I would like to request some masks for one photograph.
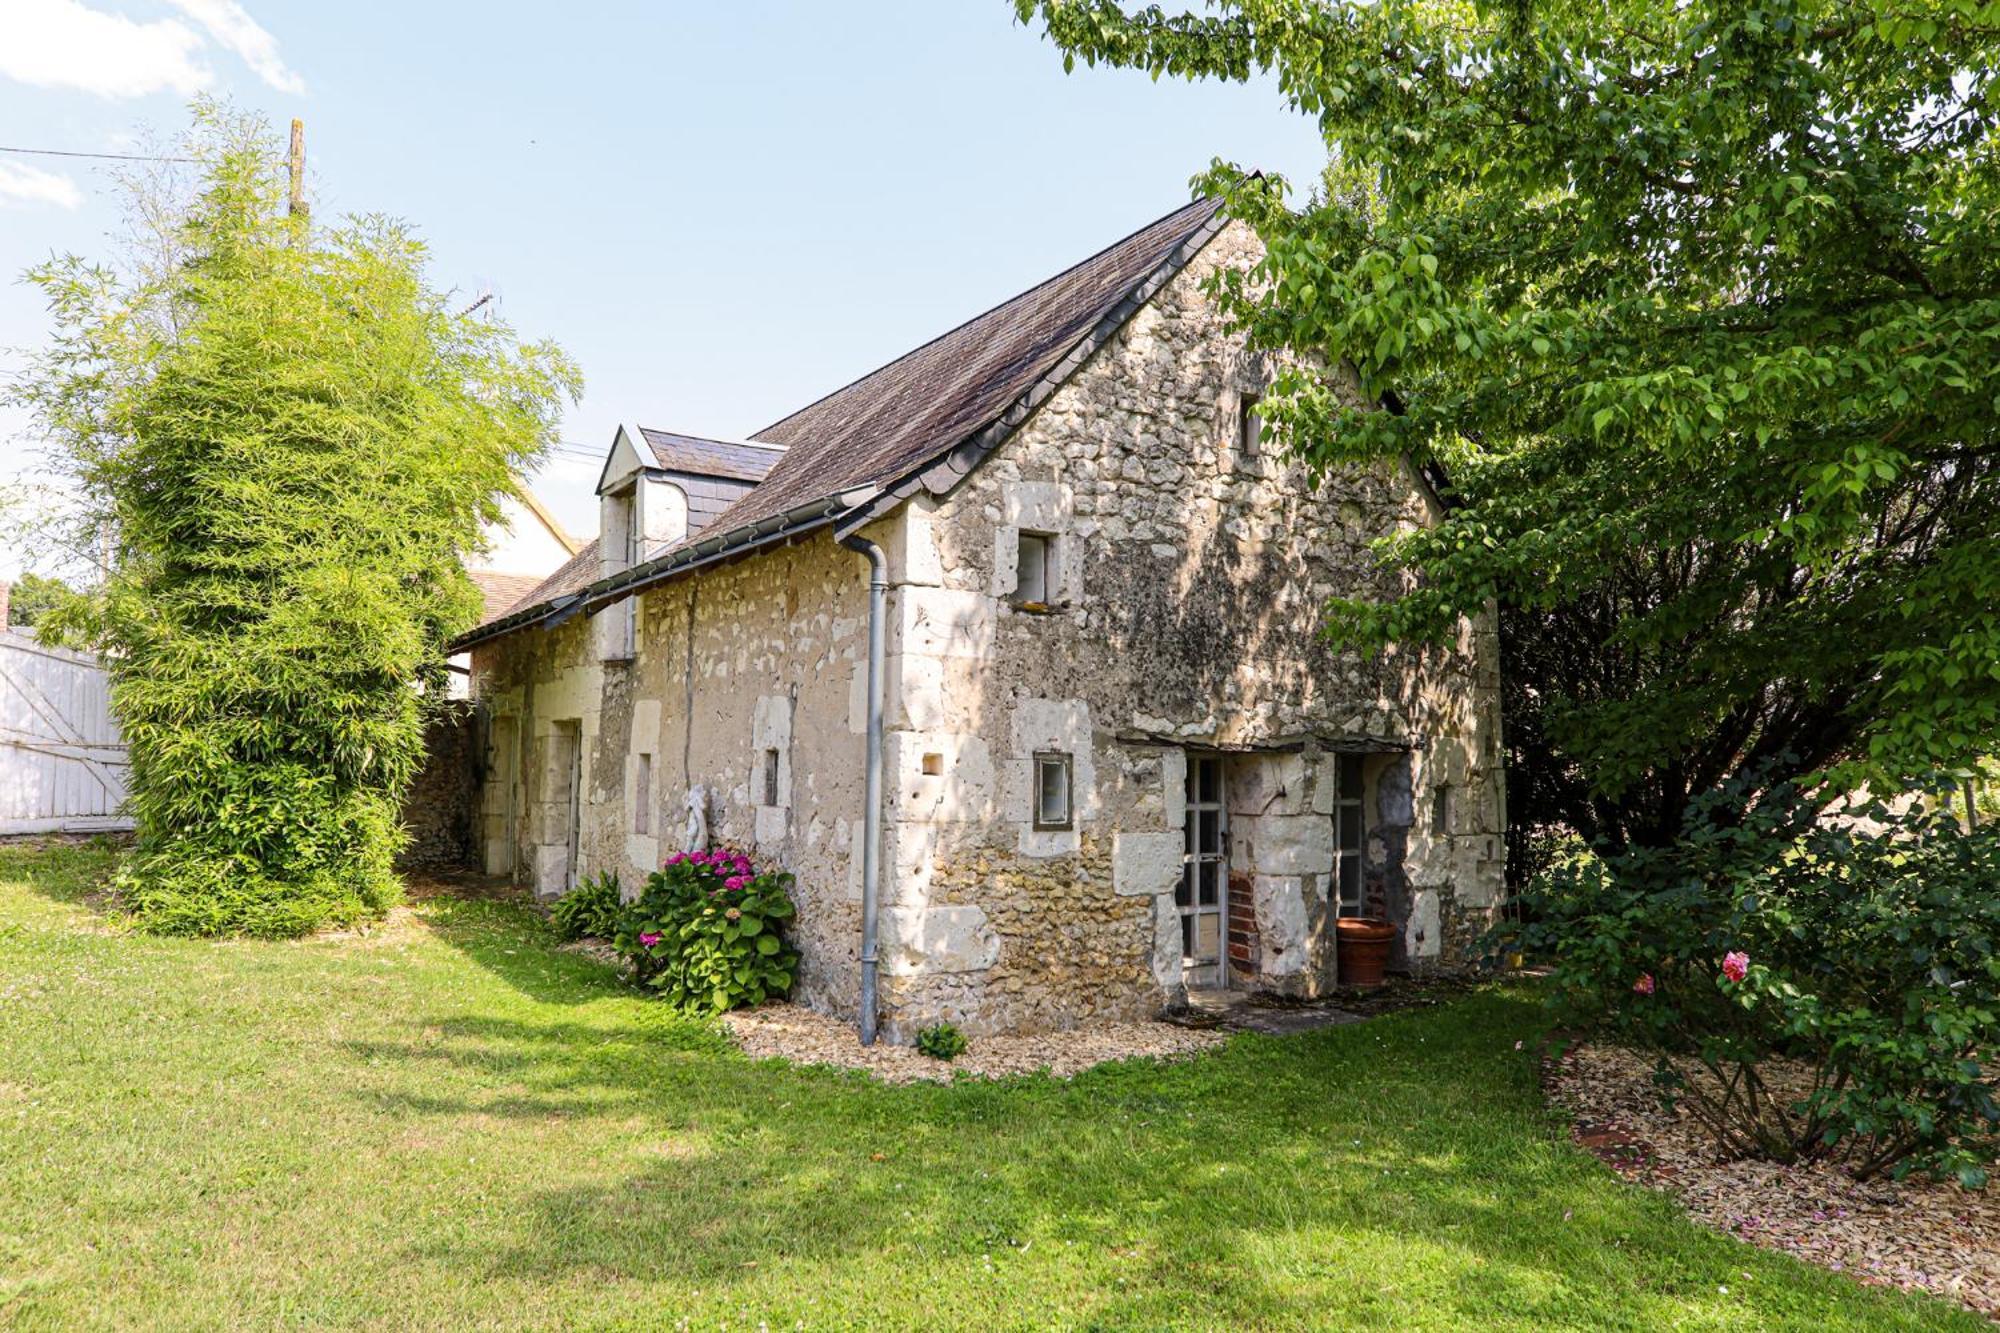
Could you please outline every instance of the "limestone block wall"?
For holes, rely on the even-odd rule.
[[[1423,497],[1399,470],[1347,470],[1317,489],[1269,448],[1246,454],[1237,426],[1242,403],[1263,381],[1199,288],[1215,265],[1249,263],[1255,240],[1233,227],[1201,254],[950,497],[910,502],[892,520],[892,784],[888,822],[896,963],[885,978],[885,1028],[898,1036],[945,1017],[978,1033],[1147,1016],[1175,998],[1183,984],[1174,891],[1184,845],[1186,752],[1227,755],[1231,869],[1249,891],[1254,955],[1235,983],[1305,995],[1334,985],[1332,771],[1336,747],[1367,749],[1368,882],[1373,904],[1404,922],[1403,960],[1416,968],[1457,961],[1490,915],[1501,886],[1497,658],[1491,625],[1468,625],[1451,649],[1337,655],[1319,638],[1320,608],[1332,594],[1394,593],[1365,547],[1379,533],[1427,520]],[[1038,831],[1028,817],[1033,755],[1048,749],[1074,758],[1075,827]],[[1048,542],[1048,596],[1032,607],[1015,600],[1022,533]]]
[[[858,840],[862,817],[867,567],[825,535],[650,591],[638,598],[634,656],[629,662],[600,662],[590,624],[581,617],[552,631],[522,632],[475,651],[476,690],[497,719],[510,719],[528,745],[518,783],[490,782],[481,799],[486,828],[502,825],[510,799],[524,812],[511,837],[488,838],[511,851],[516,877],[548,897],[561,891],[562,814],[558,727],[574,718],[584,738],[585,792],[579,840],[582,873],[616,870],[630,894],[684,838],[687,792],[706,786],[711,838],[794,872],[800,912],[795,933],[803,954],[798,998],[833,1012],[854,1012],[859,944]],[[776,752],[776,790],[769,789],[764,768]]]

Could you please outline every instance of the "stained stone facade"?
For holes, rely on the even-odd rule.
[[[1150,1016],[1182,1000],[1189,981],[1312,997],[1337,985],[1332,928],[1345,858],[1351,906],[1396,922],[1399,963],[1415,969],[1460,965],[1497,905],[1503,879],[1497,647],[1491,623],[1465,623],[1453,649],[1336,654],[1318,635],[1323,603],[1333,594],[1393,593],[1366,550],[1376,535],[1428,520],[1423,496],[1399,470],[1343,471],[1317,487],[1242,431],[1243,404],[1263,380],[1200,287],[1217,265],[1250,263],[1255,240],[1234,223],[1215,233],[946,494],[919,491],[861,530],[889,553],[881,942],[883,1031],[899,1040],[940,1019],[981,1034]],[[823,529],[639,591],[628,661],[605,649],[604,612],[498,636],[473,650],[475,693],[489,712],[481,828],[485,865],[554,895],[579,874],[612,869],[633,886],[680,842],[689,788],[708,786],[713,834],[797,875],[801,1000],[849,1017],[857,1004],[865,724],[866,564]],[[1181,920],[1189,851],[1222,826],[1234,956],[1190,979],[1183,967],[1214,948]],[[1068,778],[1068,826],[1046,818],[1047,765]]]

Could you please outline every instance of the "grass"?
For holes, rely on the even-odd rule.
[[[889,1089],[849,1075],[746,1061],[706,1023],[684,1020],[624,989],[602,965],[555,950],[539,917],[508,902],[431,900],[365,936],[287,943],[197,943],[111,933],[86,901],[109,861],[101,848],[0,849],[0,1325],[36,1328],[308,1324],[395,1327],[769,1327],[1414,1328],[1980,1328],[1946,1304],[1874,1290],[1692,1226],[1665,1199],[1625,1185],[1569,1143],[1538,1097],[1532,1058],[1513,1047],[1533,1027],[1530,1001],[1509,991],[1297,1038],[1246,1038],[1188,1064],[1106,1066],[1075,1080]]]

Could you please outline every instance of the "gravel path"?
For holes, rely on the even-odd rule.
[[[1549,1071],[1551,1097],[1576,1117],[1575,1138],[1629,1179],[1671,1193],[1699,1220],[1741,1238],[1854,1276],[1865,1284],[1927,1290],[2000,1320],[2000,1179],[1981,1192],[1924,1180],[1856,1182],[1836,1166],[1786,1166],[1751,1160],[1717,1162],[1713,1139],[1688,1115],[1664,1110],[1653,1085],[1651,1063],[1635,1052],[1609,1047],[1585,1047],[1570,1053]]]
[[[1180,1059],[1221,1045],[1228,1034],[1184,1028],[1161,1022],[1110,1024],[1037,1035],[972,1038],[968,1049],[950,1063],[933,1059],[911,1048],[882,1041],[870,1049],[861,1046],[852,1024],[791,1004],[768,1004],[755,1009],[734,1011],[724,1017],[730,1031],[745,1053],[758,1058],[780,1057],[802,1064],[860,1069],[885,1082],[949,1081],[959,1073],[988,1079],[1030,1074],[1044,1068],[1063,1079],[1103,1062],[1133,1058]]]

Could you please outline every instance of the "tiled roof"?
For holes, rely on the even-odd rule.
[[[1125,318],[1220,226],[1221,200],[1209,197],[1178,209],[1084,261],[769,426],[741,445],[640,428],[664,468],[710,471],[664,460],[699,447],[711,464],[733,449],[738,463],[758,462],[756,444],[784,448],[760,482],[697,533],[631,573],[634,580],[658,577],[649,571],[699,555],[721,535],[778,530],[789,516],[851,491],[896,485],[990,430],[1003,432],[1089,353],[1108,328]],[[482,636],[490,637],[540,622],[525,611],[591,585],[599,569],[594,541],[518,603],[507,624]]]
[[[638,429],[655,456],[658,466],[664,469],[751,482],[761,482],[786,453],[783,445],[720,441],[642,427]]]
[[[515,607],[524,608],[536,605],[582,588],[599,575],[599,541],[594,539],[587,543],[561,567],[535,585],[533,589],[515,603]],[[482,624],[489,624],[500,616],[490,615]]]
[[[519,604],[544,581],[541,576],[505,573],[491,570],[473,569],[466,571],[484,599],[482,623],[492,622]]]

